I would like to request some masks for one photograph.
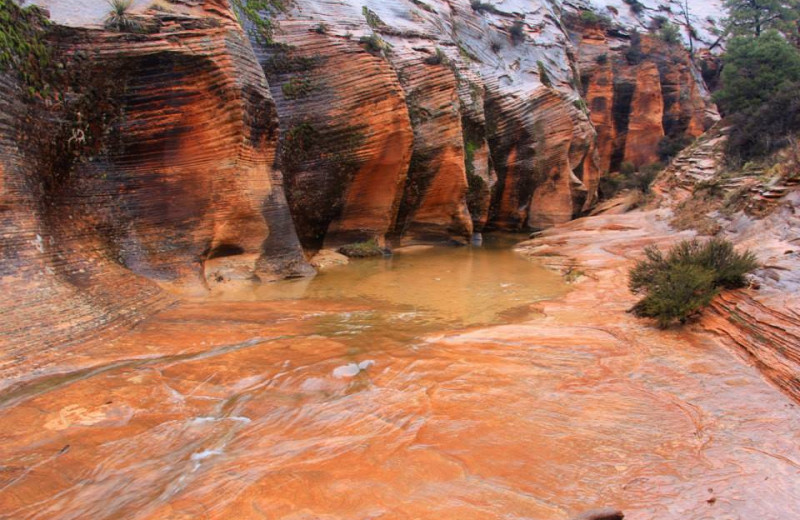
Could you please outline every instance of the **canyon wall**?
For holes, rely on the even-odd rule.
[[[173,287],[183,292],[200,293],[229,280],[264,280],[314,273],[305,261],[284,197],[280,172],[273,168],[278,136],[278,120],[265,79],[241,27],[224,2],[175,4],[172,12],[148,10],[135,18],[142,28],[134,34],[104,30],[92,10],[71,12],[69,20],[31,32],[48,52],[35,57],[21,56],[18,67],[0,73],[0,208],[2,219],[0,276],[7,295],[0,304],[0,337],[15,348],[3,351],[3,356],[25,356],[29,347],[60,347],[59,355],[67,355],[66,346],[134,323],[171,302],[162,287]],[[36,15],[5,6],[14,23],[36,24]],[[29,64],[48,61],[42,82],[28,74]]]
[[[305,257],[320,249],[369,240],[385,245],[438,242],[468,243],[476,232],[494,229],[518,231],[548,227],[583,214],[595,204],[600,176],[628,160],[639,166],[652,162],[662,137],[695,136],[716,119],[703,85],[684,50],[643,35],[640,61],[626,60],[631,33],[585,22],[579,7],[519,0],[478,4],[463,0],[322,1],[298,0],[273,19],[272,41],[260,32],[264,18],[235,12],[226,0],[151,2],[136,0],[126,14],[136,27],[120,31],[104,27],[109,7],[85,0],[39,0],[35,3],[51,10],[52,23],[39,32],[50,61],[38,60],[51,85],[41,92],[24,69],[30,55],[1,72],[2,110],[0,173],[3,220],[0,248],[3,285],[22,289],[0,305],[3,338],[15,344],[64,344],[131,324],[172,301],[162,289],[200,295],[230,281],[256,282],[312,274]]]
[[[579,48],[580,66],[584,94],[597,135],[597,147],[600,153],[600,168],[604,171],[618,171],[622,163],[630,162],[637,168],[663,160],[665,155],[674,154],[711,127],[719,118],[716,108],[710,100],[710,95],[689,55],[683,47],[666,43],[654,35],[626,32],[598,23],[586,23],[572,17],[569,24],[572,35]]]
[[[310,249],[369,239],[399,243],[442,241],[468,243],[473,232],[486,227],[519,230],[567,221],[590,204],[599,176],[593,147],[594,132],[574,87],[574,56],[552,5],[512,0],[488,9],[473,9],[468,1],[323,2],[301,0],[280,17],[274,43],[266,45],[256,36],[250,38],[266,72],[282,126],[282,165],[288,188],[287,194],[303,245]]]
[[[659,149],[687,143],[719,119],[687,50],[678,44],[669,45],[653,35],[639,35],[620,24],[635,22],[606,20],[602,23],[582,15],[589,6],[507,0],[495,4],[453,0],[370,2],[297,0],[277,18],[279,25],[270,44],[252,30],[251,41],[266,73],[281,123],[282,141],[280,160],[288,188],[288,198],[303,245],[310,250],[370,239],[400,243],[443,241],[467,243],[472,233],[486,229],[519,230],[536,229],[567,221],[589,209],[596,201],[600,175],[618,170],[625,161],[639,168],[659,161]]]

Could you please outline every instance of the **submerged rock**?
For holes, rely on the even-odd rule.
[[[311,258],[310,263],[313,267],[319,270],[324,270],[331,267],[345,265],[349,263],[348,257],[338,252],[331,250],[320,250],[315,256]]]

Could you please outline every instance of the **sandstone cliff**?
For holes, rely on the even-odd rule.
[[[0,207],[3,214],[0,250],[3,287],[15,289],[0,304],[0,338],[15,346],[14,353],[3,349],[3,356],[26,356],[27,346],[61,346],[138,321],[170,300],[151,280],[186,291],[204,290],[220,282],[235,279],[269,279],[314,271],[306,264],[284,198],[280,173],[273,167],[278,135],[278,121],[265,79],[240,26],[224,2],[174,4],[170,12],[150,10],[137,15],[143,30],[133,34],[104,30],[92,10],[71,13],[62,26],[59,19],[38,36],[51,51],[51,93],[37,91],[20,69],[0,73],[0,148]]]
[[[266,45],[256,37],[251,38],[268,77],[282,125],[282,162],[291,208],[304,246],[310,249],[369,239],[400,241],[468,241],[472,232],[491,229],[517,230],[546,227],[578,216],[593,205],[601,172],[616,170],[626,160],[640,167],[658,161],[659,146],[698,136],[719,118],[686,50],[646,35],[635,41],[625,19],[603,27],[580,16],[588,6],[507,1],[472,5],[469,1],[322,2],[298,0],[280,17],[274,43]],[[633,45],[639,53],[634,61],[625,59]]]
[[[254,36],[252,21],[221,0],[134,3],[130,14],[139,28],[133,32],[109,31],[102,26],[108,7],[82,0],[37,1],[52,11],[53,24],[41,35],[52,54],[53,93],[38,93],[16,69],[2,73],[2,245],[4,287],[28,288],[2,304],[4,339],[35,345],[48,339],[57,344],[135,321],[170,300],[156,286],[199,294],[231,280],[261,281],[313,273],[302,253],[370,239],[383,243],[466,242],[483,229],[523,230],[547,227],[581,215],[595,204],[600,175],[627,160],[640,165],[651,162],[662,137],[696,136],[716,118],[704,88],[685,51],[643,36],[641,61],[628,63],[631,34],[578,20],[580,7],[518,0],[474,5],[466,0],[368,2],[296,0],[277,20],[272,44]]]

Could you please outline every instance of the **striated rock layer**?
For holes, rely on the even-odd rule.
[[[264,75],[239,24],[223,2],[206,2],[200,6],[174,4],[170,12],[150,10],[138,17],[143,33],[129,34],[102,30],[87,11],[82,27],[54,26],[43,36],[61,73],[51,79],[55,96],[38,94],[12,70],[0,75],[2,118],[0,122],[0,207],[3,214],[0,242],[0,272],[4,288],[14,288],[15,297],[0,302],[0,339],[15,349],[2,349],[3,363],[28,354],[28,348],[62,348],[86,338],[133,324],[171,300],[150,280],[185,291],[203,290],[229,280],[265,280],[313,271],[305,262],[284,198],[280,173],[273,168],[278,136],[277,118]],[[47,354],[39,352],[41,367],[46,371]],[[75,24],[80,9],[68,21]]]
[[[472,233],[486,228],[523,229],[567,221],[591,204],[599,173],[593,148],[594,132],[574,90],[575,60],[553,5],[511,0],[491,9],[473,9],[468,0],[417,2],[328,2],[300,0],[281,18],[275,44],[263,45],[253,36],[275,97],[283,129],[282,160],[290,201],[304,245],[310,248],[356,240],[391,238],[402,243],[438,241],[468,242]],[[297,140],[301,130],[312,137]]]
[[[200,295],[230,281],[264,281],[313,273],[302,254],[354,242],[398,243],[441,242],[467,243],[483,229],[522,230],[549,227],[585,213],[595,204],[601,173],[629,160],[640,166],[652,161],[662,138],[699,134],[715,116],[686,53],[643,36],[641,61],[630,65],[622,55],[631,37],[584,24],[564,26],[568,12],[550,3],[509,0],[487,7],[460,0],[354,2],[298,0],[278,18],[273,43],[267,44],[241,12],[238,20],[226,0],[134,2],[128,14],[141,28],[131,33],[103,29],[107,9],[92,2],[39,0],[53,11],[54,24],[45,37],[53,56],[56,96],[33,92],[14,70],[2,73],[1,157],[3,286],[21,289],[18,298],[1,303],[3,340],[20,347],[64,344],[130,325],[171,300],[157,286]],[[596,57],[603,51],[611,56],[603,66]],[[590,110],[580,96],[584,84]]]
[[[715,128],[682,153],[660,177],[654,188],[659,196],[659,204],[672,210],[675,215],[671,223],[685,229],[694,229],[703,234],[723,236],[732,241],[739,247],[749,249],[757,255],[761,266],[752,276],[754,282],[749,289],[723,293],[714,300],[709,311],[703,314],[702,326],[722,336],[781,389],[796,400],[800,399],[800,275],[796,267],[800,252],[797,245],[800,234],[800,187],[795,160],[784,155],[771,173],[728,170],[723,159],[727,136],[724,129]]]
[[[621,32],[619,28],[587,23],[574,16],[568,18],[571,34],[579,49],[581,74],[584,93],[592,122],[597,132],[597,144],[602,172],[618,171],[622,162],[630,162],[637,168],[660,161],[670,147],[678,147],[676,151],[701,135],[720,119],[702,79],[686,50],[679,46],[667,44],[651,34]]]
[[[266,44],[257,32],[250,35],[277,101],[283,136],[281,160],[288,188],[288,197],[303,245],[310,250],[370,239],[383,243],[386,237],[398,242],[468,241],[472,232],[488,228],[514,230],[543,228],[568,221],[594,205],[601,172],[616,170],[626,160],[640,167],[657,161],[660,146],[698,136],[719,118],[686,51],[646,35],[637,40],[620,26],[604,27],[584,21],[576,8],[520,0],[474,7],[467,0],[414,2],[402,0],[374,2],[298,0],[280,17],[274,43]],[[638,53],[635,60],[625,59],[634,44]]]

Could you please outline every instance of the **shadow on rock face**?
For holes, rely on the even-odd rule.
[[[612,508],[602,508],[600,509],[594,509],[575,516],[572,520],[624,520],[624,513],[618,509]]]

